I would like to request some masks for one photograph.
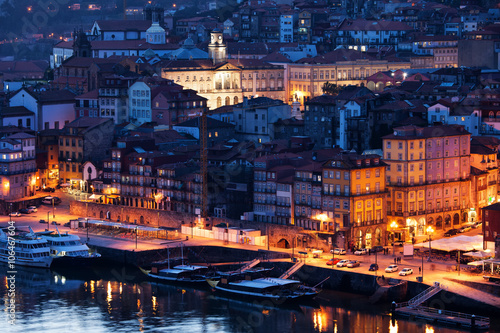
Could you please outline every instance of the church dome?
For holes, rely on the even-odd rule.
[[[184,41],[183,45],[183,49],[184,48],[190,49],[195,47],[194,41],[189,37]]]
[[[151,27],[147,29],[146,33],[165,33],[165,30],[160,26],[158,22],[153,22],[152,26]]]

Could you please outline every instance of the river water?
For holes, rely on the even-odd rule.
[[[452,329],[399,319],[393,321],[386,311],[388,307],[371,305],[366,296],[330,291],[324,291],[317,297],[317,301],[307,305],[284,308],[268,307],[264,305],[218,297],[207,289],[197,289],[146,282],[135,269],[118,266],[110,266],[86,269],[17,269],[15,284],[15,324],[8,323],[8,305],[10,301],[5,267],[0,265],[0,295],[3,300],[0,306],[0,332],[34,332],[66,333],[89,332],[93,333],[108,332],[187,332],[191,333],[206,332],[268,332],[272,333],[287,332],[387,332],[391,333],[404,332],[463,332]]]

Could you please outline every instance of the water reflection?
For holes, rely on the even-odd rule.
[[[283,308],[277,308],[265,302],[248,302],[227,298],[219,297],[206,290],[150,283],[138,280],[134,277],[126,279],[109,276],[99,279],[100,269],[93,273],[76,271],[64,273],[38,269],[36,270],[19,270],[15,281],[18,287],[16,298],[18,320],[15,327],[7,327],[7,332],[49,332],[53,333],[102,332],[135,332],[139,331],[156,332],[267,332],[271,333],[292,332],[354,332],[388,332],[392,333],[415,332],[434,333],[434,326],[399,319],[392,321],[390,316],[380,311],[380,307],[369,304],[367,297],[337,292],[324,292],[317,303]],[[8,301],[5,272],[0,272],[0,296],[4,301],[1,306],[0,327],[7,326],[5,307]],[[440,328],[435,332],[457,332],[457,330]],[[131,276],[129,271],[119,276]]]

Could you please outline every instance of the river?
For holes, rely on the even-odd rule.
[[[36,332],[65,333],[88,332],[94,333],[107,332],[218,332],[267,332],[271,333],[288,332],[387,332],[391,333],[404,332],[463,332],[455,330],[401,319],[393,321],[386,311],[388,306],[376,306],[369,303],[366,296],[330,291],[324,291],[317,297],[317,301],[307,305],[284,308],[265,307],[260,304],[218,297],[208,290],[152,283],[145,280],[136,269],[119,266],[106,266],[83,269],[17,269],[15,276],[15,321],[13,325],[9,323],[7,306],[9,301],[5,266],[0,266],[0,295],[4,301],[1,306],[0,332]]]

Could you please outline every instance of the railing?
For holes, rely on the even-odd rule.
[[[434,285],[432,286],[416,296],[408,301],[408,306],[416,306],[422,303],[434,295],[442,289],[437,285]]]
[[[476,315],[463,313],[459,312],[444,310],[433,308],[421,306],[414,308],[419,311],[427,313],[438,314],[444,317],[451,317],[460,318],[464,319],[471,320],[473,315],[475,317],[476,323],[479,321],[484,322],[484,323],[489,325],[490,321],[489,317],[478,316]]]

